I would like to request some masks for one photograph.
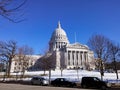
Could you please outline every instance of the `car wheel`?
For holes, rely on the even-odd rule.
[[[43,83],[41,81],[40,85],[43,86]]]
[[[70,84],[69,87],[76,87],[76,84]]]
[[[33,81],[32,83],[31,81],[31,85],[34,85]]]
[[[59,87],[61,87],[61,85],[56,85]]]
[[[82,88],[87,88],[87,86],[86,85],[82,85]]]
[[[101,90],[106,90],[106,86],[103,85],[101,88]]]
[[[77,85],[78,84],[74,84],[73,87],[76,87]]]

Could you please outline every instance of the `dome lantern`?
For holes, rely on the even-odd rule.
[[[61,29],[61,25],[59,20],[58,22],[58,24],[57,28]]]

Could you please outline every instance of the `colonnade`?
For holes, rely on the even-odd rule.
[[[80,67],[81,66],[85,66],[85,65],[88,61],[88,52],[86,51],[74,51],[68,50],[67,53],[67,66],[76,66]]]

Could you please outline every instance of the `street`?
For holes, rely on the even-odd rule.
[[[75,88],[71,88],[57,87],[43,86],[29,85],[14,84],[10,84],[0,83],[0,90],[98,90],[96,89],[89,89]],[[119,90],[120,88],[116,89],[118,88],[113,89],[113,88],[107,90]]]
[[[13,84],[8,84],[0,83],[0,90],[83,90],[83,89],[77,88],[70,88],[56,87],[42,86],[31,85],[27,85]],[[85,90],[94,90],[92,89],[84,89]]]

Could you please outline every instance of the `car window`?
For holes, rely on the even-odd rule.
[[[55,81],[59,81],[59,79],[55,79]]]
[[[40,78],[41,80],[45,80],[45,78]]]
[[[64,81],[69,81],[69,80],[65,78]]]
[[[93,77],[94,81],[100,81],[98,78],[94,77],[94,79]]]
[[[38,80],[38,78],[36,77],[32,78],[35,80]]]

